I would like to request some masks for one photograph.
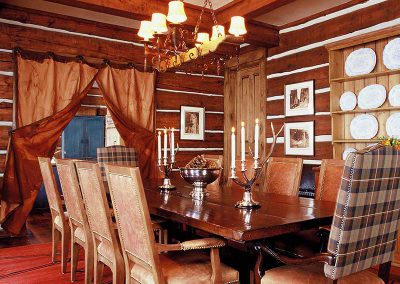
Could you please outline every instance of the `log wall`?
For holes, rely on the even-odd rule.
[[[50,51],[60,55],[71,56],[81,55],[94,62],[100,62],[105,58],[115,62],[126,63],[131,62],[139,64],[143,62],[143,47],[137,42],[133,42],[136,38],[133,30],[79,19],[26,9],[9,6],[0,6],[0,179],[2,178],[8,140],[8,133],[12,128],[13,84],[14,78],[12,56],[12,49],[18,47],[29,50],[44,52]],[[180,123],[180,116],[179,111],[181,105],[206,107],[206,128],[205,141],[177,141],[182,150],[177,157],[178,165],[184,165],[196,153],[222,154],[223,140],[223,77],[215,74],[209,74],[203,77],[198,74],[189,75],[180,73],[163,73],[158,76],[156,86],[156,127],[159,129],[166,126],[179,129]],[[99,89],[95,87],[90,92],[77,115],[105,115],[106,110],[102,96]]]
[[[306,164],[318,164],[323,158],[332,158],[331,115],[330,117],[329,59],[325,44],[346,38],[395,25],[400,23],[400,4],[398,0],[376,0],[372,1],[355,1],[353,6],[346,5],[343,9],[334,9],[328,14],[291,25],[286,26],[280,32],[280,46],[269,49],[266,67],[267,85],[267,100],[266,104],[267,114],[267,143],[272,135],[269,125],[271,120],[276,126],[286,122],[315,121],[315,155],[311,157],[304,157]],[[309,80],[315,80],[315,115],[288,117],[284,117],[284,85]],[[277,145],[275,155],[284,156],[283,136]]]

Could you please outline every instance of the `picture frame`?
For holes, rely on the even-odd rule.
[[[314,90],[315,92],[314,85],[314,79],[309,81],[301,82],[300,83],[288,84],[285,85],[284,104],[285,112],[285,116],[289,117],[293,116],[312,115],[314,114]]]
[[[180,140],[197,140],[204,141],[205,125],[205,108],[201,107],[181,106],[180,113]]]
[[[285,123],[284,137],[284,141],[285,155],[308,156],[314,156],[314,145],[315,141],[314,130],[314,120],[309,122],[299,122]]]

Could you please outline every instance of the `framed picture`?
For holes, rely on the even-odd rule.
[[[285,116],[293,116],[310,115],[314,114],[314,80],[298,83],[285,85],[285,96],[284,94],[285,102]]]
[[[205,109],[200,107],[181,106],[181,110],[180,115],[181,113],[180,132],[180,140],[204,140],[205,124]]]
[[[285,154],[288,155],[313,156],[314,156],[314,121],[309,122],[305,122],[285,123]]]

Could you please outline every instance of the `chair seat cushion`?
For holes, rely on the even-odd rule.
[[[188,283],[192,284],[193,283],[200,284],[211,283],[212,269],[209,254],[194,250],[192,251],[179,251],[160,254],[160,260],[164,277],[165,277],[166,283],[181,284]],[[222,280],[223,283],[235,283],[239,281],[239,273],[232,268],[222,263],[221,262]],[[150,273],[136,266],[131,269],[131,277],[142,283],[155,283]]]
[[[85,237],[85,233],[83,229],[81,227],[77,227],[74,232],[74,236],[84,243],[85,243],[86,239]]]
[[[57,227],[61,229],[63,228],[63,224],[61,219],[60,216],[61,215],[57,215],[54,219],[54,223]],[[64,212],[64,216],[66,221],[67,221],[69,216],[67,212]]]
[[[317,284],[330,283],[328,278],[325,277],[324,270],[324,263],[315,263],[317,264],[305,265],[287,265],[276,268],[266,271],[261,281],[261,284],[284,283],[297,284]],[[361,284],[365,283],[372,284],[384,284],[384,281],[375,274],[367,270],[366,270],[338,279],[338,284]]]

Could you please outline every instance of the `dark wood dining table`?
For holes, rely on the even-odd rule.
[[[261,208],[250,210],[239,209],[235,207],[236,202],[242,199],[243,189],[235,184],[229,183],[225,186],[211,185],[207,188],[209,195],[203,201],[193,200],[190,195],[193,186],[178,178],[171,182],[176,186],[176,190],[165,193],[160,192],[158,185],[162,184],[162,180],[143,180],[144,186],[149,209],[151,214],[175,221],[226,239],[230,243],[236,243],[248,245],[260,240],[330,224],[333,216],[335,204],[332,202],[315,200],[310,198],[297,197],[266,193],[257,190],[253,190],[253,198],[261,203]]]

